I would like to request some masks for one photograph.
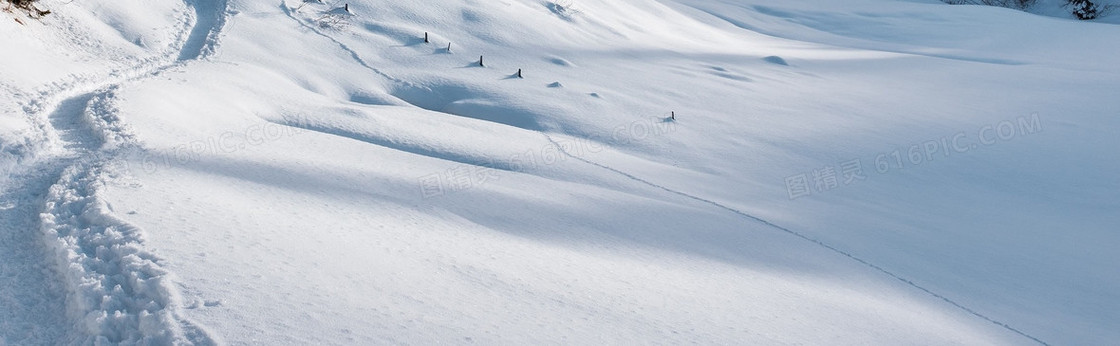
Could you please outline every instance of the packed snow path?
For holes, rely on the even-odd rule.
[[[154,57],[104,76],[74,80],[28,103],[24,108],[28,116],[41,125],[45,142],[37,144],[50,154],[35,158],[33,166],[16,172],[8,183],[12,188],[0,193],[0,232],[4,237],[0,244],[0,305],[11,308],[3,310],[0,331],[20,332],[16,335],[3,335],[0,340],[43,343],[177,343],[212,344],[211,338],[197,326],[178,316],[175,289],[167,272],[159,268],[158,258],[144,250],[140,231],[114,215],[112,209],[98,196],[98,189],[114,172],[111,166],[120,152],[139,149],[116,114],[114,90],[121,86],[138,82],[213,53],[226,15],[224,0],[193,0],[186,3],[196,11],[192,25],[177,36],[182,37],[178,56]]]

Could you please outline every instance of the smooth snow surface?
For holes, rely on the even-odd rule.
[[[54,13],[38,21],[0,13],[0,110],[0,344],[538,344],[1109,344],[1120,338],[1120,199],[1114,148],[1120,148],[1120,49],[1115,14],[1093,23],[983,6],[950,6],[934,0],[851,0],[401,1],[95,0],[40,1]],[[1034,12],[1056,15],[1052,2]]]

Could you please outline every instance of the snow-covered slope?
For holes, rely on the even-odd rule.
[[[498,1],[449,0],[413,2],[365,0],[333,4],[229,0],[44,2],[56,14],[26,25],[1,20],[3,54],[0,135],[0,344],[94,342],[320,344],[419,343],[702,343],[1107,344],[1120,336],[1116,245],[1120,245],[1114,134],[1119,125],[1117,27],[987,7],[945,5],[937,1],[872,0],[771,2],[758,0]]]

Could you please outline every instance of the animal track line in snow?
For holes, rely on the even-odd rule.
[[[776,224],[761,218],[717,202],[663,186],[606,165],[573,155],[547,133],[539,132],[563,154],[579,161],[616,173],[634,181],[692,200],[707,204],[783,232],[811,243],[817,246],[855,261],[862,265],[902,282],[908,286],[919,290],[933,297],[941,300],[969,314],[994,324],[1014,333],[1027,338],[1042,345],[1050,345],[1040,339],[1017,329],[1005,323],[988,316],[918,284],[913,281],[862,258],[817,239],[808,236],[804,234]]]
[[[294,16],[290,8],[287,6],[285,1],[281,1],[280,7],[286,16],[317,35],[325,38],[336,44],[341,49],[349,54],[353,60],[365,68],[393,82],[416,87],[413,83],[393,76],[381,70],[370,65],[354,50],[344,43],[324,33]]]

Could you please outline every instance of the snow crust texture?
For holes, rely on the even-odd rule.
[[[1088,23],[993,7],[951,6],[933,0],[813,0],[439,1],[43,0],[54,13],[36,22],[0,18],[0,231],[0,344],[613,344],[1108,344],[1120,338],[1119,239],[1120,161],[1109,159],[1120,144],[1120,77],[1115,17]]]

